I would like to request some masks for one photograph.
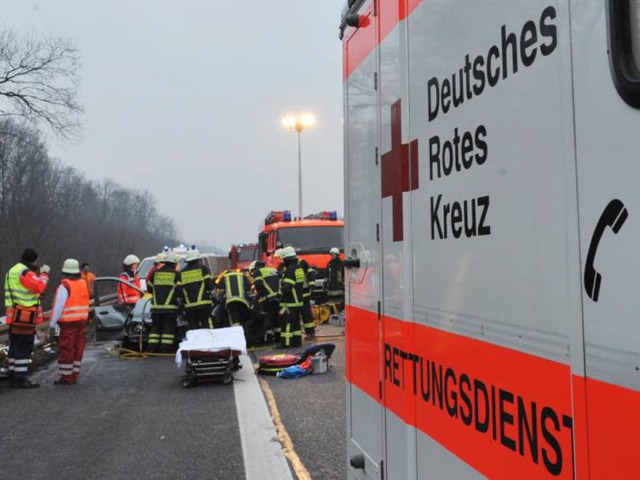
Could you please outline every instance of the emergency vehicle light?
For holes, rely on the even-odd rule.
[[[291,221],[291,213],[290,211],[286,211],[285,213],[284,211],[283,220],[286,221]]]

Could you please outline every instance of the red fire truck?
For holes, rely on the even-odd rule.
[[[276,250],[285,246],[293,246],[296,250],[300,259],[304,259],[311,265],[320,270],[325,268],[330,258],[329,250],[334,247],[343,252],[343,235],[344,221],[339,219],[336,211],[325,211],[315,214],[309,215],[302,219],[292,218],[291,211],[271,211],[266,217],[259,235],[260,258],[269,266],[273,266],[277,268],[278,264],[273,255]]]
[[[247,243],[245,244],[235,244],[230,247],[229,254],[229,258],[230,268],[233,269],[247,270],[252,262],[258,259],[257,253],[258,245],[254,243]]]

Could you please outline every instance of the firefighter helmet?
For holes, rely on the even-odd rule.
[[[200,258],[200,252],[196,249],[191,249],[186,252],[185,258],[187,262],[190,262],[196,260]]]
[[[339,253],[340,253],[338,248],[334,247],[332,249],[331,247],[330,254],[333,255],[339,255]]]
[[[173,252],[169,252],[169,253],[165,255],[165,262],[168,263],[176,264],[179,260],[179,256],[177,253]]]
[[[157,263],[161,263],[166,261],[167,259],[167,255],[165,252],[161,252],[157,254],[155,261]]]
[[[134,264],[139,264],[140,260],[136,255],[130,254],[123,260],[123,264],[126,266],[130,266]]]
[[[283,249],[281,254],[283,259],[297,258],[297,253],[294,247],[290,246],[288,246]]]
[[[274,257],[276,257],[282,259],[282,255],[283,249],[281,248],[279,249],[277,249],[274,253]]]
[[[78,260],[72,259],[66,259],[63,264],[62,271],[62,273],[73,274],[79,274],[80,272],[80,268]]]
[[[257,265],[257,261],[253,260],[255,261],[252,261],[249,267],[250,272],[251,271],[255,269]]]

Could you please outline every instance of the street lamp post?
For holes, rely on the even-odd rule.
[[[299,218],[303,218],[303,205],[302,182],[302,164],[301,141],[301,134],[304,129],[315,125],[315,116],[308,114],[298,116],[288,115],[281,120],[284,127],[296,131],[298,144],[298,206]]]

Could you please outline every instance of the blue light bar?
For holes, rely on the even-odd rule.
[[[337,211],[330,211],[329,214],[329,219],[332,220],[337,220],[338,218]]]
[[[291,221],[291,213],[290,211],[286,211],[285,213],[284,211],[283,220],[286,221]]]

